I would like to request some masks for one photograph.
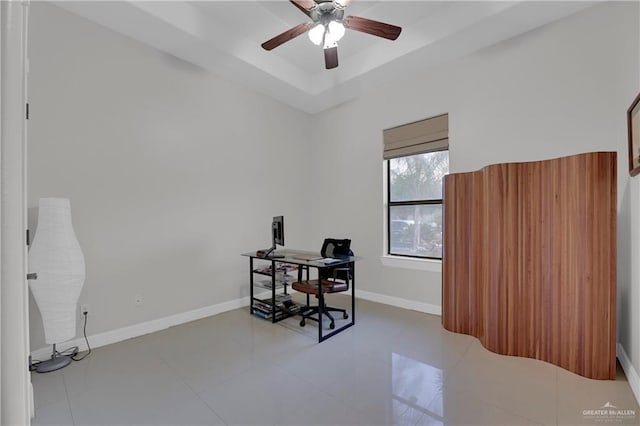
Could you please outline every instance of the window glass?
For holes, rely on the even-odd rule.
[[[390,174],[390,201],[410,201],[436,199],[442,199],[442,179],[449,171],[449,158],[448,151],[439,151],[391,159],[389,160]]]
[[[394,255],[441,259],[442,255],[442,188],[443,178],[449,171],[449,158],[448,151],[438,151],[390,159],[388,163],[388,182],[389,188],[388,199],[388,253]]]
[[[442,204],[433,205],[395,206],[390,207],[390,253],[402,255],[437,258],[441,258],[442,254]]]

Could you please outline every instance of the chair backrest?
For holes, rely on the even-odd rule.
[[[351,239],[342,239],[326,238],[323,243],[321,250],[321,255],[324,257],[331,257],[336,258],[352,256],[353,254],[350,249]]]
[[[321,255],[324,257],[330,257],[337,258],[354,256],[354,252],[350,249],[351,239],[342,239],[326,238],[321,249]],[[344,281],[349,282],[352,276],[353,264],[348,264],[348,271],[344,271],[345,265],[338,267],[338,269],[334,275],[333,269],[326,269],[326,278],[333,277]]]

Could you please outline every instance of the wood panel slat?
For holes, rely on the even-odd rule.
[[[442,323],[447,330],[476,336],[488,350],[501,354],[528,357],[549,362],[583,376],[595,379],[615,379],[616,299],[616,152],[595,152],[545,161],[491,165],[477,172],[452,174],[445,177],[444,188],[443,308]]]

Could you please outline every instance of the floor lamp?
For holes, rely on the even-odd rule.
[[[55,371],[71,363],[71,355],[61,355],[56,349],[56,344],[71,340],[76,334],[76,306],[85,278],[85,268],[84,257],[72,226],[69,198],[43,198],[39,200],[38,223],[35,236],[29,251],[29,269],[37,274],[37,280],[29,280],[29,285],[42,317],[46,344],[53,344],[53,351],[50,359],[37,364],[36,371],[41,372]]]

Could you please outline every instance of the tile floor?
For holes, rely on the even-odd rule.
[[[438,317],[358,299],[356,325],[318,345],[315,340],[316,323],[301,329],[293,322],[277,326],[249,314],[247,307],[94,350],[88,358],[56,372],[33,375],[36,410],[33,425],[352,425],[517,425],[531,424],[560,425],[640,424],[640,410],[621,369],[615,382],[589,380],[540,361],[496,355],[484,349],[475,338],[443,331]],[[586,410],[598,410],[608,402],[622,410],[635,410],[635,416],[612,418],[589,414]]]

